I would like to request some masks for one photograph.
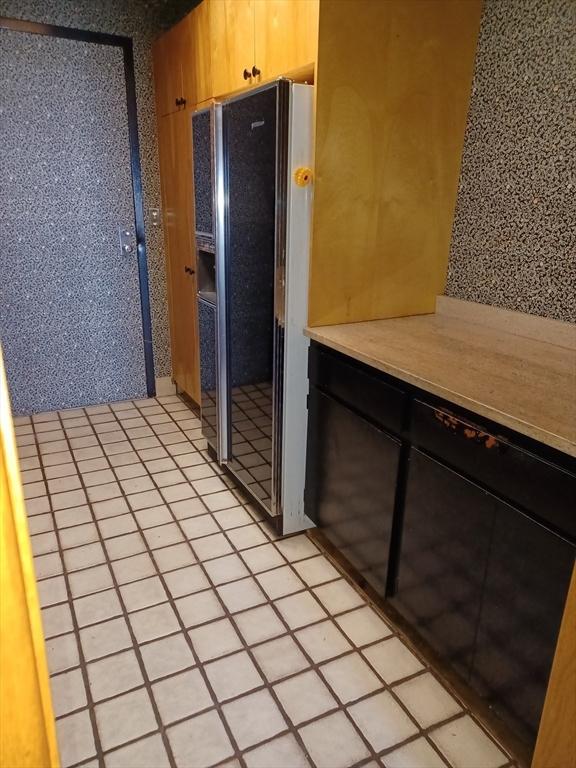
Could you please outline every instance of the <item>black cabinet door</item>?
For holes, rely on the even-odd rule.
[[[536,736],[574,560],[574,546],[506,504],[495,499],[495,522],[487,572],[471,680],[472,685],[486,698],[498,714],[505,718],[519,734],[534,741]]]
[[[307,470],[307,515],[312,518],[342,554],[379,594],[385,595],[391,532],[401,443],[312,386],[310,394],[310,434]]]
[[[439,654],[467,679],[470,670],[481,601],[483,583],[488,556],[493,516],[493,498],[475,485],[417,450],[411,449],[396,593],[392,601],[397,608]]]

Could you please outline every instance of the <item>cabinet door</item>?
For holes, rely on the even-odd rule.
[[[210,98],[212,94],[211,59],[210,42],[210,11],[209,0],[204,0],[186,16],[184,22],[186,29],[185,37],[186,41],[183,51],[182,78],[183,82],[183,96],[186,100],[187,106],[193,108],[199,103]]]
[[[574,561],[574,547],[512,507],[494,499],[496,509],[494,530],[487,571],[471,683],[486,698],[495,711],[507,720],[517,732],[534,741],[538,727]]]
[[[318,43],[318,22],[319,0],[254,0],[255,14],[255,64],[262,71],[256,81],[271,79],[315,63]]]
[[[306,486],[307,490],[306,514],[313,519],[339,551],[379,594],[384,595],[386,590],[388,562],[400,449],[400,443],[341,404],[312,387],[310,394],[310,436]]]
[[[165,33],[153,43],[153,59],[156,105],[157,116],[161,117],[172,113],[180,109],[175,100],[181,98],[183,89],[182,78],[181,56],[183,48],[182,39],[183,34],[181,25],[178,25]]]
[[[488,556],[493,516],[493,497],[459,475],[412,448],[410,456],[396,594],[392,602],[438,653],[466,678],[470,669],[481,601],[483,580]]]
[[[180,111],[158,120],[159,148],[163,205],[164,238],[166,250],[173,378],[179,387],[198,403],[200,396],[198,353],[196,264],[194,249],[194,227],[191,200],[193,189],[191,147],[191,116],[189,111]],[[192,270],[192,275],[185,268]]]
[[[250,86],[251,82],[243,77],[244,68],[250,71],[255,61],[254,40],[254,13],[253,0],[210,0],[210,29],[212,76],[212,95],[219,96]]]

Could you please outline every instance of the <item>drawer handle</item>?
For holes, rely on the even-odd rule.
[[[466,438],[482,445],[487,449],[500,448],[500,442],[494,436],[473,427],[462,422],[452,415],[440,410],[434,410],[435,418],[446,428],[450,431],[455,434],[459,433]]]

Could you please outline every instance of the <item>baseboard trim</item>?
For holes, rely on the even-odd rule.
[[[163,377],[156,377],[155,381],[156,389],[156,396],[162,396],[176,394],[176,388],[171,376],[165,376]]]

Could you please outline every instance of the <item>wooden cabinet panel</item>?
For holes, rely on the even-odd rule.
[[[183,68],[182,72],[183,86],[183,96],[186,100],[188,107],[193,108],[200,102],[210,98],[213,94],[212,87],[210,37],[210,9],[209,0],[205,0],[186,16],[184,22],[186,26],[185,45],[183,53]]]
[[[250,81],[243,78],[244,69],[250,70],[255,62],[254,37],[254,11],[253,0],[210,0],[210,31],[213,96],[218,96],[250,86]]]
[[[322,0],[320,8],[318,64],[314,214],[309,294],[309,324],[313,326],[434,312],[436,295],[443,293],[481,10],[481,0],[390,0],[386,2]]]
[[[576,566],[573,573],[564,612],[549,683],[535,751],[531,768],[573,768],[576,763],[576,730],[573,725],[576,720]]]
[[[266,81],[315,63],[318,44],[318,22],[319,0],[254,0],[255,24],[255,64],[262,71],[257,80]]]
[[[178,386],[198,403],[200,396],[198,351],[196,264],[194,245],[194,227],[192,201],[193,186],[192,167],[191,114],[186,109],[159,119],[158,125],[163,207],[164,235],[166,254],[173,377]],[[194,274],[188,273],[185,268],[193,270]]]
[[[0,350],[0,638],[0,766],[24,768],[59,768],[58,750],[45,647],[32,552],[18,462],[18,454],[11,417],[9,397],[1,348]]]

